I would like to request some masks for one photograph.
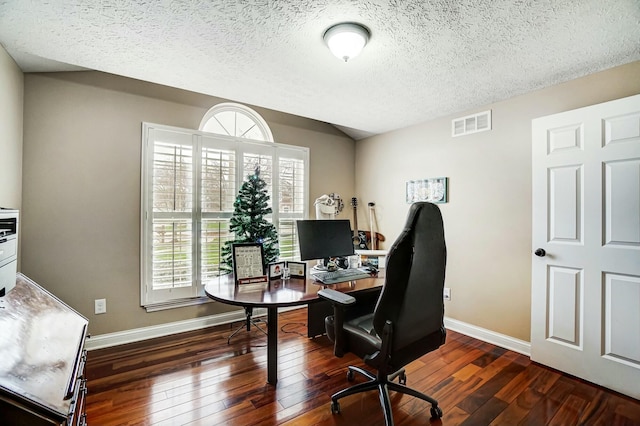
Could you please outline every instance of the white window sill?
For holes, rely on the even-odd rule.
[[[154,312],[177,308],[200,305],[202,304],[214,302],[213,300],[205,296],[200,297],[185,299],[180,299],[163,302],[159,302],[151,304],[144,305],[146,312]]]

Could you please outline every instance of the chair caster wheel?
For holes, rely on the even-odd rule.
[[[404,385],[406,385],[407,381],[407,377],[405,373],[403,371],[398,377],[398,383]]]
[[[334,414],[340,414],[340,406],[339,402],[335,401],[332,401],[331,404],[331,413]]]
[[[430,410],[432,420],[433,419],[438,419],[442,418],[443,414],[442,410],[437,406],[432,406]]]
[[[350,369],[348,369],[347,374],[347,379],[349,382],[353,382],[355,379],[355,373]]]

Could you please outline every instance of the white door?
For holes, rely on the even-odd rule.
[[[532,123],[532,159],[533,221],[531,359],[535,361],[636,398],[640,400],[640,95],[536,119]]]

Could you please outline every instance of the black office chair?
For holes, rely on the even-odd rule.
[[[375,375],[357,367],[350,366],[347,375],[349,381],[354,380],[354,372],[358,372],[371,380],[353,386],[332,395],[331,411],[335,414],[340,412],[339,399],[357,393],[378,389],[386,424],[394,425],[388,390],[405,393],[429,402],[431,418],[441,418],[443,414],[436,400],[406,386],[406,377],[403,366],[440,347],[445,342],[446,332],[443,322],[444,310],[443,296],[446,262],[446,249],[442,218],[439,208],[432,203],[420,202],[411,206],[404,230],[392,246],[388,254],[384,286],[373,313],[349,319],[347,306],[356,299],[341,302],[345,295],[323,290],[318,294],[333,303],[335,315],[325,318],[327,334],[334,343],[334,354],[339,357],[348,351],[362,357],[367,365],[377,370]],[[399,377],[399,384],[391,381]]]

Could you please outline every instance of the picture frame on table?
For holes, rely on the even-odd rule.
[[[234,243],[232,246],[232,261],[236,284],[262,283],[269,281],[264,272],[264,267],[263,246],[259,243]]]
[[[282,262],[278,262],[270,263],[269,265],[269,269],[268,274],[269,280],[281,279],[282,277],[285,266],[285,262],[283,260]]]
[[[290,276],[293,278],[306,278],[306,266],[307,266],[305,262],[303,262],[287,261],[287,266],[289,270]]]

